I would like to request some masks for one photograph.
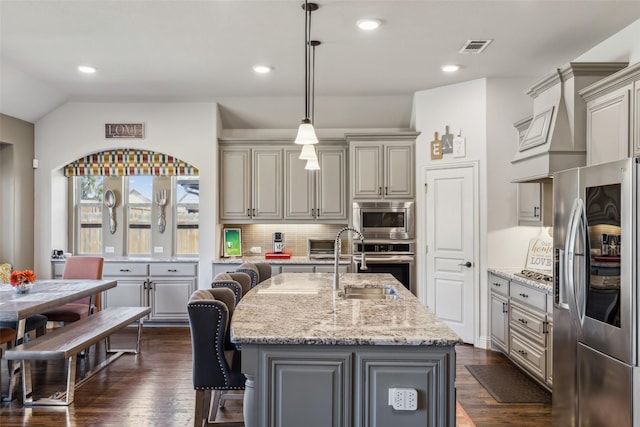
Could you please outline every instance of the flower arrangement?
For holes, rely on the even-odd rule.
[[[16,270],[11,273],[10,278],[10,283],[13,287],[17,287],[27,283],[31,283],[35,281],[36,277],[35,273],[31,270],[27,270],[21,271]]]

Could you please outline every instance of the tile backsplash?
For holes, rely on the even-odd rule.
[[[223,227],[228,228],[241,228],[241,236],[242,252],[244,256],[256,255],[250,252],[252,247],[260,247],[262,254],[273,249],[272,241],[274,232],[280,232],[284,233],[285,251],[290,251],[293,256],[308,256],[307,238],[312,238],[335,239],[336,233],[346,225],[338,224],[244,224],[240,225],[232,224],[224,224]],[[346,240],[343,236],[343,253],[345,250],[344,241]]]

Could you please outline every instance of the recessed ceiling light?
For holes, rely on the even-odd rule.
[[[272,67],[264,65],[256,65],[252,67],[254,68],[253,69],[256,73],[263,74],[269,73],[272,69]]]
[[[458,71],[460,67],[457,65],[452,64],[448,64],[441,67],[442,71],[445,72],[450,73]]]
[[[92,74],[96,72],[96,68],[92,66],[88,65],[80,65],[79,67],[78,65],[78,70],[83,73],[90,74]]]
[[[381,21],[377,19],[362,19],[357,21],[357,24],[360,29],[365,30],[374,30],[378,28],[381,24]]]

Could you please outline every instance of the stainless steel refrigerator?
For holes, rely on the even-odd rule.
[[[569,170],[554,174],[554,256],[553,365],[553,425],[559,427],[607,427],[640,426],[640,396],[634,396],[634,387],[640,390],[640,372],[638,365],[637,309],[638,213],[639,159],[631,158],[610,163]]]

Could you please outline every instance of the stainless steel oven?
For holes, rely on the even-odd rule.
[[[411,201],[405,202],[353,202],[353,227],[361,231],[366,240],[367,239],[411,240],[415,238],[414,227],[414,209],[415,202]]]
[[[364,251],[366,255],[367,270],[360,270],[360,261],[354,258],[353,265],[353,271],[361,273],[390,273],[408,289],[415,295],[415,242],[381,241],[373,241],[369,242],[365,240],[365,244],[357,243],[353,244],[354,254],[359,255]]]

